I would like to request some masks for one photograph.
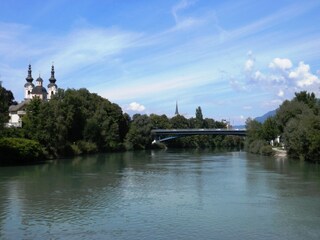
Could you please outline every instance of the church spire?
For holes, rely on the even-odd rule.
[[[176,100],[176,104],[175,115],[179,115],[178,106],[178,102]]]
[[[51,75],[50,80],[49,78],[50,83],[54,84],[56,81],[54,74],[55,74],[54,67],[53,63],[52,65],[51,71]]]
[[[56,82],[55,76],[54,63],[52,63],[51,72],[51,77],[49,78],[49,82],[50,82],[47,87],[48,87],[48,99],[50,100],[54,94],[56,94],[58,87],[55,82]]]
[[[26,79],[27,82],[26,82],[24,86],[25,90],[25,97],[26,101],[27,99],[31,99],[32,98],[32,94],[31,93],[34,87],[34,84],[32,83],[33,79],[32,76],[31,64],[29,64],[28,71],[28,75]]]
[[[31,64],[29,64],[28,73],[28,75],[26,79],[28,83],[32,83],[33,80],[32,75]]]

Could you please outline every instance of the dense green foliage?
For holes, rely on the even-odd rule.
[[[277,137],[277,131],[273,130],[276,129],[273,125],[270,125],[275,121],[271,118],[269,118],[263,123],[265,124],[262,124],[255,120],[249,119],[247,120],[246,124],[247,134],[245,144],[245,150],[255,154],[267,155],[271,155],[273,154],[272,150],[272,146],[268,143]]]
[[[30,140],[22,138],[1,138],[0,141],[0,154],[1,152],[0,164],[21,164],[30,163],[35,161],[40,160],[44,157],[43,152],[41,145],[37,142],[33,140]]]
[[[152,145],[153,137],[150,130],[157,128],[167,129],[182,128],[226,128],[225,123],[213,120],[214,119],[204,118],[200,107],[196,108],[195,118],[188,119],[181,115],[177,115],[169,119],[166,115],[147,115],[135,114],[131,119],[129,115],[123,112],[119,106],[85,89],[76,90],[72,89],[65,90],[59,89],[57,94],[49,101],[43,101],[37,98],[32,99],[27,105],[26,114],[22,120],[23,123],[22,128],[9,128],[4,131],[3,137],[19,137],[33,140],[39,143],[43,147],[46,157],[53,158],[64,156],[107,151],[111,151],[144,149],[160,147],[156,145]],[[166,145],[170,147],[180,147],[205,148],[224,147],[233,148],[242,146],[241,137],[209,136],[194,136],[181,138],[166,142]]]
[[[271,154],[269,142],[280,135],[287,151],[290,157],[303,159],[308,161],[319,162],[320,158],[320,102],[316,98],[314,93],[308,93],[304,91],[295,94],[295,97],[290,101],[285,101],[278,109],[275,117],[270,117],[262,124],[254,120],[248,119],[247,124],[247,128],[246,149],[251,152],[258,153],[266,155]]]
[[[123,112],[119,106],[85,89],[76,90],[72,89],[65,90],[59,89],[58,93],[49,101],[45,101],[35,98],[27,105],[27,114],[23,117],[23,128],[4,128],[4,123],[8,121],[8,107],[15,103],[12,92],[0,86],[0,120],[1,160],[12,152],[12,159],[36,159],[43,156],[48,157],[56,157],[69,155],[107,151],[145,149],[156,147],[152,142],[151,130],[156,128],[169,129],[216,128],[226,128],[226,123],[203,117],[201,106],[196,109],[194,118],[188,119],[181,115],[169,118],[165,115],[146,115],[136,114],[131,119],[129,115]],[[313,161],[320,161],[320,103],[313,93],[300,92],[290,101],[285,101],[278,109],[275,117],[270,117],[263,124],[248,118],[247,126],[246,149],[251,152],[266,155],[272,155],[272,148],[269,143],[278,136],[281,136],[288,153],[292,157]],[[242,147],[243,142],[241,137],[231,136],[192,136],[175,139],[165,143],[169,147],[208,148],[222,147],[227,148]]]
[[[128,133],[125,140],[126,149],[144,149],[154,147],[156,146],[151,145],[153,139],[150,134],[152,129],[160,128],[161,129],[180,129],[203,128],[224,128],[226,127],[225,123],[216,121],[212,119],[203,119],[201,108],[199,106],[196,110],[196,118],[192,118],[188,119],[181,115],[177,115],[169,119],[166,115],[160,115],[151,114],[150,116],[137,114],[133,116]],[[244,145],[241,137],[233,136],[191,136],[187,137],[177,138],[164,143],[169,147],[178,148],[214,148],[218,147],[233,148],[240,148]]]
[[[14,101],[14,97],[11,91],[7,90],[3,87],[0,84],[0,137],[4,135],[4,127],[5,123],[7,123],[9,118],[8,111],[10,105],[15,104],[17,103],[15,102]]]
[[[301,92],[302,93],[297,93],[294,99],[290,101],[285,101],[280,107],[277,112],[276,119],[279,127],[282,131],[284,140],[288,153],[291,157],[303,159],[309,161],[320,162],[320,103],[313,93]]]
[[[46,102],[34,98],[27,107],[27,113],[23,120],[23,129],[26,137],[30,139],[34,139],[38,141],[45,147],[47,154],[53,157],[72,154],[88,153],[100,151],[111,151],[123,149],[123,141],[126,135],[128,127],[128,123],[120,107],[97,95],[91,93],[85,89],[76,90],[70,89],[66,91],[59,89],[58,93],[50,101]]]

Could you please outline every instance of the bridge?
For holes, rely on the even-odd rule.
[[[247,129],[153,129],[152,131],[151,129],[151,134],[155,136],[155,141],[154,139],[153,143],[159,142],[163,142],[172,139],[185,136],[200,135],[227,135],[242,136],[246,136],[247,131],[245,130]]]

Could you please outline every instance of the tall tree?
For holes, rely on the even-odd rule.
[[[126,137],[125,142],[126,147],[128,150],[137,149],[141,149],[150,148],[152,141],[151,134],[152,124],[149,116],[146,115],[136,114],[133,117],[132,123],[130,125],[130,129]]]
[[[9,90],[6,89],[0,85],[0,135],[1,137],[4,127],[5,123],[7,123],[9,119],[8,110],[9,110],[9,106],[16,103],[14,100],[14,98],[13,93]]]
[[[203,116],[201,107],[199,105],[198,108],[197,107],[195,115],[196,117],[196,123],[195,127],[198,128],[203,128],[204,124]]]

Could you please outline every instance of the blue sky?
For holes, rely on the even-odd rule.
[[[18,102],[23,100],[23,87],[27,73],[28,63],[32,65],[34,79],[41,75],[47,85],[50,75],[51,65],[54,61],[58,86],[62,88],[86,88],[120,105],[125,113],[165,114],[170,117],[174,115],[176,101],[178,101],[180,113],[188,117],[194,116],[196,107],[201,106],[204,117],[209,117],[217,120],[228,119],[234,124],[243,124],[248,117],[256,117],[276,108],[286,99],[291,99],[295,92],[303,90],[312,91],[319,97],[320,75],[320,1],[295,1],[289,0],[269,1],[240,0],[234,1],[182,0],[134,0],[77,0],[33,1],[16,0],[1,2],[0,29],[0,79],[6,88],[12,90]]]

